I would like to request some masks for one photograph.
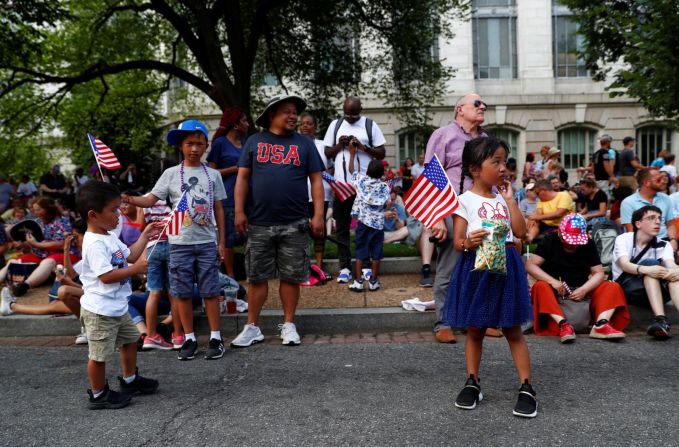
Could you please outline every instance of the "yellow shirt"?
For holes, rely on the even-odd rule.
[[[564,191],[558,193],[551,201],[541,201],[537,203],[537,209],[541,209],[543,214],[550,214],[560,209],[571,210],[573,205],[573,201],[568,192]],[[560,226],[561,218],[548,220],[543,220],[544,224],[551,226]]]

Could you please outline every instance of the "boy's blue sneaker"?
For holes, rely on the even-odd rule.
[[[156,392],[159,386],[159,382],[154,379],[145,378],[139,375],[138,368],[135,372],[135,377],[133,381],[128,384],[121,376],[118,376],[121,392],[129,395],[138,394],[152,394]]]
[[[127,406],[131,400],[130,394],[120,393],[112,390],[111,391],[107,381],[102,394],[95,398],[91,389],[87,390],[89,397],[88,407],[93,410],[102,409],[118,409]]]
[[[362,278],[365,280],[370,281],[370,280],[372,277],[372,270],[368,268],[364,268],[363,270],[362,268]]]
[[[379,290],[381,285],[379,279],[376,278],[375,280],[369,280],[368,283],[368,287],[370,291],[375,291]]]
[[[179,352],[178,357],[179,360],[185,361],[194,359],[197,349],[197,341],[193,340],[186,339]]]
[[[341,269],[337,278],[337,282],[340,283],[348,283],[351,279],[352,275],[350,270],[346,268],[342,268],[344,269]]]

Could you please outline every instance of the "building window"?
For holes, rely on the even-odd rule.
[[[490,127],[485,129],[487,133],[492,135],[496,138],[500,139],[504,141],[509,145],[510,149],[510,153],[509,157],[516,159],[517,155],[517,146],[518,142],[519,132],[508,128],[498,127]]]
[[[588,165],[590,159],[595,150],[594,147],[596,131],[592,129],[579,127],[574,127],[561,130],[558,133],[558,147],[561,151],[561,162],[566,169],[573,170]]]
[[[637,129],[636,134],[636,140],[637,154],[642,165],[647,166],[657,157],[657,153],[663,149],[672,151],[671,136],[672,130],[667,127],[659,125],[652,125]]]
[[[517,36],[517,30],[516,5],[515,0],[475,0],[473,4],[473,17],[472,21],[474,69],[475,79],[518,79]]]
[[[418,155],[425,152],[427,143],[434,129],[425,127],[420,129],[411,129],[398,134],[398,157],[396,161],[399,167],[407,158],[411,158],[416,164],[418,161]]]
[[[553,68],[555,77],[559,78],[580,77],[587,77],[588,73],[584,60],[578,56],[578,51],[582,49],[584,45],[584,37],[578,34],[578,24],[572,19],[571,14],[568,8],[558,3],[558,1],[553,1],[552,9],[553,11]]]

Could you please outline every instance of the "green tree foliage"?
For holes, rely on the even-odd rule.
[[[445,80],[454,74],[430,54],[435,39],[450,39],[451,21],[468,10],[468,0],[348,0],[336,1],[298,0],[25,0],[11,0],[0,12],[2,26],[21,24],[19,54],[0,56],[0,100],[22,95],[24,87],[30,87],[23,115],[53,114],[58,125],[61,111],[69,102],[74,110],[82,108],[99,119],[110,119],[111,115],[99,112],[120,89],[122,97],[135,90],[130,83],[140,78],[149,92],[138,91],[139,108],[146,107],[145,99],[155,100],[153,94],[166,89],[170,78],[176,78],[194,87],[218,106],[240,105],[250,117],[263,101],[260,88],[266,76],[278,79],[280,90],[304,94],[309,99],[312,109],[331,115],[345,94],[373,94],[383,99],[410,123],[421,124],[426,118],[426,106],[435,103],[445,91]],[[77,119],[69,118],[63,126],[74,138]],[[0,46],[2,52],[16,52],[3,42]],[[110,129],[117,132],[125,126],[115,125]],[[22,18],[11,23],[6,17]],[[13,120],[22,120],[20,112]],[[79,88],[86,84],[85,93]]]
[[[653,116],[674,119],[679,117],[679,26],[679,7],[676,0],[559,0],[573,11],[585,41],[584,57],[588,67],[594,74],[596,79],[601,80],[612,74],[613,80],[610,90],[611,95],[628,95],[639,99]]]

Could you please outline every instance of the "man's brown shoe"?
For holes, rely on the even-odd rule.
[[[436,340],[440,343],[456,343],[456,339],[454,334],[451,328],[445,327],[435,332],[435,336]]]

